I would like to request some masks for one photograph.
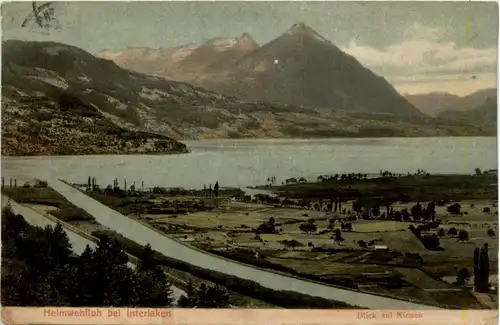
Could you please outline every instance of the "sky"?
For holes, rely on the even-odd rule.
[[[236,37],[248,32],[261,46],[279,36],[296,23],[303,22],[376,73],[386,78],[401,93],[447,92],[459,95],[466,95],[482,88],[497,87],[498,16],[498,5],[493,2],[316,2],[151,2],[140,1],[136,2],[58,2],[53,5],[55,19],[48,28],[37,28],[32,19],[24,28],[22,24],[32,11],[31,2],[15,2],[2,4],[2,39],[47,40],[74,45],[93,53],[105,50],[117,51],[130,47],[168,48],[193,43],[199,43],[215,37]]]

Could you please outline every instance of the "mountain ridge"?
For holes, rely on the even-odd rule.
[[[406,94],[405,97],[423,112],[430,116],[439,116],[440,113],[446,111],[465,111],[479,106],[492,97],[497,98],[497,88],[486,88],[484,89],[478,90],[463,96],[454,95],[447,92],[435,92],[419,94]]]
[[[416,122],[396,116],[344,111],[324,111],[297,106],[263,102],[251,102],[220,94],[183,82],[169,80],[124,69],[112,61],[96,57],[77,47],[54,42],[29,42],[10,40],[2,44],[2,154],[10,155],[89,154],[102,153],[180,153],[188,150],[175,139],[232,138],[298,138],[353,137],[482,135],[493,134],[493,127],[485,129],[455,121],[438,121],[424,118]]]
[[[198,57],[194,64],[189,55],[177,62],[170,60],[156,61],[152,60],[148,63],[156,68],[145,69],[141,67],[148,59],[144,57],[137,57],[117,63],[124,68],[186,82],[217,92],[250,101],[263,101],[296,105],[320,109],[392,114],[415,118],[419,118],[424,115],[397,92],[391,84],[362,65],[353,57],[343,52],[331,41],[323,37],[313,29],[303,23],[297,23],[278,37],[259,47],[250,48],[240,57],[232,56],[228,63],[221,64],[227,61],[223,56],[212,53],[204,58]]]

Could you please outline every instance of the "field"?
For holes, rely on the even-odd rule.
[[[497,200],[497,174],[485,174],[483,175],[412,175],[393,177],[384,177],[356,180],[332,180],[320,182],[274,186],[259,186],[258,189],[269,190],[280,194],[280,196],[292,198],[327,199],[336,197],[345,201],[361,198],[382,198],[387,201],[395,202],[402,201],[408,201],[471,200]]]
[[[169,233],[184,242],[237,260],[282,272],[295,274],[335,285],[347,286],[384,295],[452,308],[486,308],[473,295],[452,284],[439,280],[440,277],[455,276],[459,268],[466,267],[472,272],[472,259],[474,248],[488,242],[491,254],[492,272],[496,272],[496,254],[498,247],[496,237],[487,237],[487,229],[499,230],[492,216],[497,211],[493,207],[490,213],[482,212],[486,202],[477,202],[474,208],[464,208],[468,215],[452,217],[442,208],[437,209],[437,217],[444,220],[441,226],[446,233],[439,239],[444,251],[430,251],[407,229],[411,225],[419,226],[419,222],[411,222],[387,220],[357,220],[352,222],[352,231],[341,231],[343,242],[336,242],[334,238],[335,229],[340,229],[340,221],[334,223],[334,229],[328,229],[332,219],[341,219],[343,215],[336,213],[327,213],[302,209],[282,208],[252,203],[231,202],[210,212],[200,212],[173,217],[157,215],[147,221]],[[371,249],[361,249],[358,241],[373,242],[401,255],[391,258],[379,256]],[[256,234],[255,230],[259,225],[269,220],[273,216],[278,234]],[[451,227],[468,230],[470,236],[468,241],[458,241],[456,235],[446,235]],[[412,267],[406,264],[404,255],[408,253],[417,254],[423,259],[423,265]],[[312,218],[317,226],[317,232],[308,233],[300,230],[299,226]],[[416,202],[395,205],[397,209],[411,206]],[[261,253],[261,262],[254,259],[252,251]],[[297,240],[297,245],[291,248],[283,243]],[[424,234],[438,234],[438,228]],[[140,216],[147,219],[152,216]]]
[[[30,208],[43,215],[49,214],[69,224],[90,235],[98,231],[107,231],[107,228],[96,222],[93,217],[73,205],[62,196],[50,187],[33,187],[34,182],[28,182],[30,186],[14,188],[6,187],[2,189],[3,194],[11,198],[18,203]],[[192,281],[195,285],[203,282],[209,285],[213,285],[213,282],[194,276],[187,272],[173,268],[165,267],[164,269],[169,280],[174,284],[180,288],[186,290],[188,281]],[[230,291],[230,304],[237,307],[254,308],[280,308],[273,305],[254,298],[243,295],[236,292]]]
[[[277,199],[255,198],[250,201],[241,197],[228,197],[213,201],[191,195],[168,196],[151,193],[136,197],[90,194],[103,203],[144,222],[188,245],[192,245],[209,252],[267,269],[333,285],[449,308],[491,308],[493,295],[481,296],[450,282],[463,267],[473,273],[473,255],[475,248],[488,243],[491,275],[497,274],[498,235],[498,206],[491,176],[452,176],[446,177],[404,177],[397,179],[362,180],[357,182],[319,183],[279,186]],[[421,229],[421,236],[435,236],[438,240],[438,250],[429,247],[408,228],[425,225],[420,219],[386,219],[370,215],[366,217],[354,212],[355,201],[354,193],[362,198],[380,202],[380,212],[388,215],[387,204],[395,211],[411,210],[419,201],[425,208],[431,197],[442,203],[436,204],[435,219],[441,222],[430,230]],[[333,203],[332,198],[342,201],[342,209],[317,211],[315,203]],[[461,210],[453,215],[447,207],[458,202]],[[460,241],[457,233],[466,230],[469,238]],[[307,198],[309,204],[300,206],[299,201]],[[133,207],[140,204],[143,214]],[[497,286],[498,281],[493,279],[492,285]],[[458,232],[449,233],[453,227]],[[397,201],[397,196],[405,198]],[[322,196],[327,191],[329,196]],[[147,212],[154,208],[154,213]]]

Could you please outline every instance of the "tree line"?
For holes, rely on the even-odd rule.
[[[16,215],[9,206],[2,210],[2,248],[1,301],[3,306],[49,306],[152,307],[165,308],[173,305],[172,288],[155,257],[150,245],[144,247],[138,257],[140,261],[134,270],[128,264],[128,257],[123,251],[118,241],[105,235],[100,236],[98,246],[94,249],[87,246],[81,255],[75,254],[65,232],[60,224],[43,228],[29,225],[22,215]],[[228,307],[227,292],[216,286],[201,285],[189,291],[179,300],[191,302],[182,307]]]

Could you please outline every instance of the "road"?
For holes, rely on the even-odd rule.
[[[439,309],[434,307],[406,301],[343,289],[273,273],[224,259],[215,256],[186,246],[155,231],[150,228],[107,207],[74,188],[56,179],[50,179],[49,185],[64,196],[70,201],[95,217],[96,221],[116,231],[126,237],[142,245],[150,244],[152,248],[167,256],[204,268],[254,281],[265,287],[276,290],[289,290],[310,295],[343,302],[352,305],[373,309]]]
[[[34,226],[45,227],[48,225],[55,227],[57,223],[28,207],[25,207],[11,200],[11,206],[15,214],[21,214],[28,223]],[[79,255],[84,251],[88,244],[91,248],[96,248],[96,243],[91,240],[76,233],[63,226],[63,228],[67,235],[72,246],[72,250]],[[172,289],[175,302],[177,302],[181,295],[185,295],[184,291],[172,285]],[[7,205],[9,200],[6,196],[2,195],[2,208]],[[136,265],[128,261],[128,266],[135,270]]]

